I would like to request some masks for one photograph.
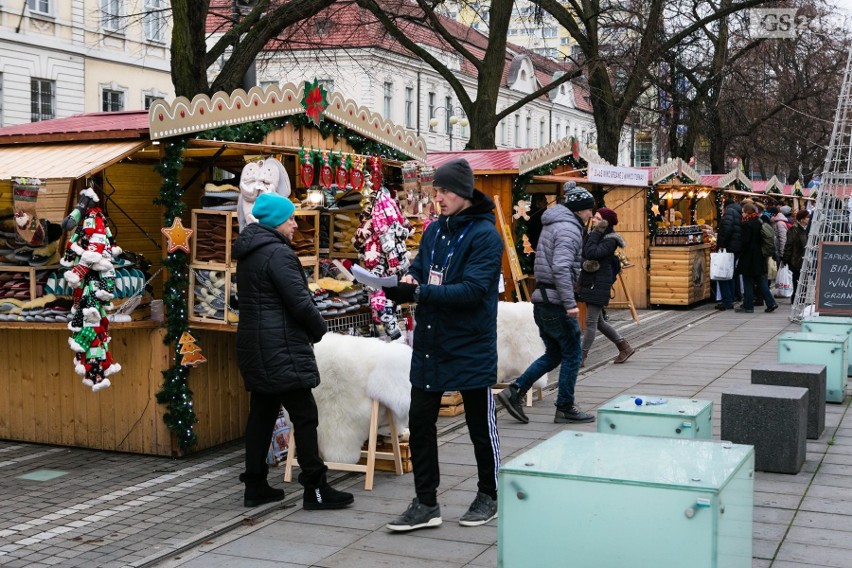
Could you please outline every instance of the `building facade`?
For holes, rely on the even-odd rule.
[[[153,99],[174,96],[169,67],[169,46],[171,34],[168,0],[5,0],[0,5],[0,127],[69,116],[87,112],[146,109]]]

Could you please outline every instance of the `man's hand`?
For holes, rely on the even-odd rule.
[[[577,319],[579,318],[579,308],[574,308],[566,310],[566,313],[570,318]]]
[[[417,285],[419,283],[410,274],[406,274],[406,275],[400,278],[398,282],[404,283],[413,284]]]
[[[386,297],[397,304],[413,302],[415,290],[417,289],[417,284],[406,283],[401,280],[396,287],[382,287]]]

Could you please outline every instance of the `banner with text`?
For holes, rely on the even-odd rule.
[[[648,171],[638,169],[599,164],[589,164],[587,171],[588,182],[607,185],[623,185],[644,187],[648,185]]]

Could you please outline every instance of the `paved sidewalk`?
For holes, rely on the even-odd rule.
[[[286,483],[288,508],[275,504],[249,510],[242,508],[242,487],[236,481],[244,459],[241,442],[180,460],[4,442],[0,442],[0,503],[0,566],[60,566],[267,567],[308,566],[356,568],[360,566],[416,567],[496,566],[496,521],[484,527],[462,528],[456,522],[476,493],[476,471],[462,416],[440,421],[443,527],[406,534],[388,534],[382,526],[403,511],[414,494],[411,475],[378,474],[373,492],[364,492],[362,475],[334,474],[333,484],[357,493],[354,507],[336,512],[301,511],[299,486]],[[776,360],[777,335],[793,327],[784,313],[746,315],[715,311],[707,305],[689,310],[643,311],[641,326],[629,324],[625,311],[612,312],[615,323],[640,350],[624,365],[611,365],[615,347],[599,336],[578,384],[578,402],[590,410],[619,394],[633,392],[714,400],[715,439],[719,437],[720,392],[732,384],[747,383],[752,365]],[[806,466],[799,475],[755,474],[754,567],[852,567],[852,422],[847,403],[827,406],[826,431],[821,440],[809,440]],[[552,392],[530,410],[531,424],[519,424],[501,410],[498,418],[503,458],[509,459],[566,427],[553,424]],[[20,479],[21,475],[44,469],[68,473],[44,482]],[[567,428],[593,432],[594,424]]]

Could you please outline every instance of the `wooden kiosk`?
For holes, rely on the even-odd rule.
[[[149,112],[97,113],[0,129],[0,208],[11,205],[11,178],[30,177],[45,180],[36,202],[40,218],[59,224],[76,202],[78,193],[90,184],[96,187],[118,243],[124,250],[142,253],[151,263],[153,296],[187,300],[187,283],[176,287],[160,269],[167,254],[163,235],[164,187],[176,188],[183,225],[189,229],[205,183],[213,179],[214,171],[240,170],[252,156],[273,154],[284,157],[283,164],[295,168],[297,152],[304,146],[363,155],[381,153],[390,158],[384,164],[393,167],[408,159],[426,161],[425,141],[336,93],[330,94],[321,129],[311,124],[302,105],[304,86],[289,85],[195,97],[191,102],[181,97],[173,102],[156,101]],[[187,385],[196,423],[192,428],[197,439],[193,447],[182,447],[164,421],[167,410],[155,397],[164,387],[164,373],[177,364],[174,346],[163,343],[168,330],[161,321],[147,319],[110,325],[113,356],[124,368],[112,379],[112,386],[95,393],[81,385],[73,365],[66,324],[0,320],[0,353],[8,369],[0,378],[0,438],[23,441],[166,456],[183,455],[242,437],[249,403],[234,358],[234,325],[191,324],[191,331],[208,362],[192,368]],[[14,266],[0,270],[29,271],[28,267]],[[37,270],[59,269],[51,264]],[[290,180],[299,179],[291,170]]]

